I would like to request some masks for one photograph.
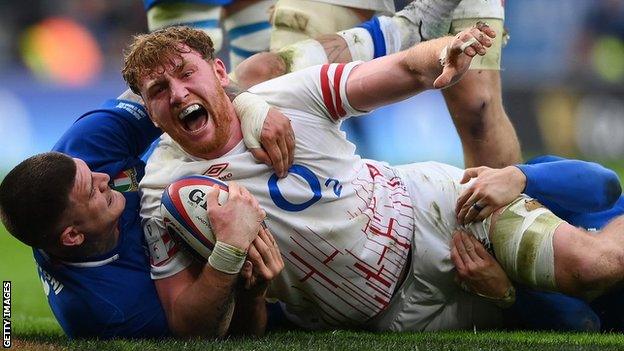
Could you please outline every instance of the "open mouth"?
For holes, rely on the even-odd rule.
[[[192,104],[183,109],[180,113],[178,117],[182,123],[184,129],[189,132],[196,132],[202,129],[207,123],[209,118],[209,114],[205,108],[199,104]]]

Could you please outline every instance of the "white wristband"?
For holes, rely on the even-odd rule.
[[[227,274],[238,274],[241,270],[246,259],[247,253],[239,248],[219,241],[217,241],[208,259],[208,264],[214,268],[214,269]]]
[[[260,141],[262,129],[270,107],[263,99],[251,93],[243,92],[232,101],[236,112],[241,123],[241,127],[243,135],[244,142],[247,148],[260,148],[261,146]]]

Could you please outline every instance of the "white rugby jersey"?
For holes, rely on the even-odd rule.
[[[285,270],[272,282],[268,295],[283,302],[290,317],[306,328],[359,325],[377,315],[388,305],[407,260],[414,229],[414,217],[411,202],[406,187],[393,168],[384,163],[360,158],[339,127],[341,118],[361,113],[350,106],[345,92],[346,78],[357,63],[317,66],[295,72],[253,87],[251,91],[279,109],[291,119],[296,138],[294,165],[285,179],[279,179],[271,168],[255,161],[242,142],[227,154],[215,160],[203,160],[187,154],[169,136],[164,136],[147,164],[145,176],[140,185],[143,192],[141,214],[152,261],[152,274],[154,279],[164,278],[180,271],[190,264],[184,252],[179,251],[163,229],[159,208],[164,187],[180,177],[195,174],[205,174],[226,181],[236,181],[248,189],[257,199],[267,214],[266,223],[277,240],[285,262]]]
[[[362,9],[365,9],[377,11],[392,15],[395,11],[395,5],[393,0],[311,0],[313,1],[326,3],[344,6]]]

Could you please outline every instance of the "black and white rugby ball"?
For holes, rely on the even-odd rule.
[[[209,193],[216,190],[213,186],[217,186],[219,190],[218,202],[223,205],[228,199],[228,186],[223,182],[217,179],[201,175],[180,178],[168,186],[163,193],[161,200],[161,212],[166,230],[175,239],[182,242],[195,253],[205,259],[209,257],[214,247],[216,240],[208,216],[206,197]]]

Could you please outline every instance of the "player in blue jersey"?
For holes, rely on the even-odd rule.
[[[497,205],[522,192],[537,199],[558,215],[572,224],[592,231],[599,230],[616,217],[624,214],[624,199],[618,177],[614,172],[597,164],[551,156],[544,156],[531,160],[526,164],[508,167],[503,169],[475,168],[466,170],[464,181],[474,177],[474,183],[458,202],[457,208],[458,216],[468,222],[485,218]],[[624,330],[624,321],[622,317],[621,292],[617,290],[600,297],[590,303],[560,293],[536,291],[519,286],[516,295],[516,302],[510,301],[507,315],[516,322],[510,326],[529,329],[579,331]],[[458,278],[469,288],[477,293],[499,299],[503,298],[512,286],[499,266],[480,244],[464,234],[458,234],[455,238],[456,248],[452,257],[458,268]],[[466,247],[470,247],[471,256],[467,254]]]
[[[162,132],[151,123],[144,108],[133,94],[125,94],[123,98],[107,101],[100,108],[82,115],[60,139],[51,152],[34,156],[22,162],[7,175],[0,186],[0,205],[2,221],[12,235],[32,247],[50,307],[62,328],[69,337],[131,337],[136,338],[169,336],[171,332],[159,296],[150,276],[147,248],[140,224],[138,183],[144,175],[145,163],[139,158]],[[245,317],[237,324],[239,332],[257,333],[265,323],[263,298],[258,299],[253,293],[262,293],[262,285],[271,276],[256,273],[256,269],[271,267],[273,275],[280,270],[279,261],[266,261],[250,254],[242,272],[251,289],[241,289],[237,294],[238,301],[246,301]],[[218,206],[215,201],[211,206],[213,214],[237,224],[251,215],[258,227],[244,228],[239,226],[221,227],[222,234],[253,237],[258,233],[262,212],[246,191],[234,184],[230,184],[230,205]],[[211,285],[209,279],[199,279],[211,289],[233,288],[239,276],[224,276]],[[276,251],[277,247],[254,243],[255,254]],[[270,233],[261,231],[262,240],[270,239]]]
[[[135,337],[156,337],[170,334],[165,316],[147,268],[149,264],[136,214],[139,205],[138,182],[144,174],[144,163],[138,158],[162,132],[151,123],[142,105],[126,100],[108,100],[101,108],[85,113],[62,137],[52,149],[81,159],[78,168],[87,181],[85,195],[100,202],[85,211],[95,210],[100,220],[71,226],[94,225],[110,222],[119,228],[117,241],[114,237],[78,237],[70,230],[64,230],[60,237],[22,238],[24,242],[34,247],[34,254],[50,307],[64,331],[69,337],[96,336],[106,338],[118,336]],[[38,222],[33,230],[42,234],[46,232],[45,225],[51,220],[36,207],[59,206],[58,197],[72,187],[72,177],[66,177],[63,183],[52,186],[55,182],[61,182],[65,173],[77,167],[71,159],[57,152],[46,157],[35,156],[35,163],[41,168],[39,188],[31,189],[40,193],[46,201],[28,209],[34,216],[23,220]],[[23,182],[21,178],[12,178],[8,175],[3,185],[2,208],[10,218],[11,207],[5,204],[10,199],[4,195],[19,188],[14,182]],[[50,241],[51,246],[62,240],[68,249],[48,250],[49,244],[41,240]],[[7,229],[13,233],[22,224],[7,222]],[[112,192],[108,187],[109,180],[113,180],[111,185],[121,192]],[[95,174],[87,174],[87,164]],[[27,170],[25,164],[15,170]],[[79,248],[76,253],[70,253],[71,248]]]

